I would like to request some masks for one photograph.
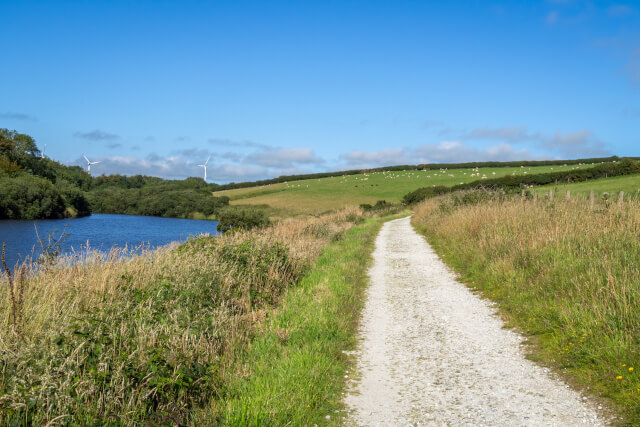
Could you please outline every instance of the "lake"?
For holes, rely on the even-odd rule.
[[[62,244],[63,251],[80,250],[86,247],[88,240],[90,248],[107,251],[114,246],[122,248],[126,245],[131,248],[147,243],[152,249],[176,241],[184,241],[190,236],[207,233],[213,235],[218,234],[216,230],[217,221],[180,219],[130,215],[102,214],[94,214],[87,217],[72,219],[46,220],[0,220],[0,252],[2,243],[6,241],[7,247],[6,261],[9,267],[33,253],[35,258],[41,253],[34,225],[36,226],[41,239],[47,239],[49,232],[58,237],[61,233],[69,233]]]

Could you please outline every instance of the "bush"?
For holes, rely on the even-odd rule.
[[[63,218],[65,215],[65,204],[62,196],[52,183],[44,179],[28,175],[24,175],[16,178],[0,178],[0,219],[36,219]]]
[[[447,193],[451,191],[449,187],[438,185],[439,186],[426,187],[420,188],[416,190],[407,194],[403,198],[403,204],[407,205],[411,205],[416,204],[428,198]]]
[[[269,225],[270,221],[265,211],[255,208],[242,208],[229,206],[218,211],[217,216],[218,223],[217,228],[218,231],[223,232],[229,231],[234,229],[239,230],[249,230],[255,228],[261,228]]]

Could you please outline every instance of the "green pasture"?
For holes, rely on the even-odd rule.
[[[400,202],[404,195],[418,188],[433,185],[441,185],[450,186],[477,180],[495,178],[509,174],[518,175],[571,170],[592,167],[591,163],[581,165],[522,167],[508,167],[455,169],[449,170],[441,169],[380,172],[287,182],[262,186],[214,192],[214,196],[229,196],[232,204],[253,205],[267,205],[272,208],[275,215],[316,214],[337,209],[347,205],[354,205],[366,203],[373,204],[380,199],[389,202]]]
[[[534,190],[540,193],[545,193],[552,189],[560,194],[566,194],[566,191],[570,191],[572,196],[587,196],[591,190],[600,195],[605,192],[612,194],[623,191],[628,195],[640,195],[640,175],[627,175],[617,177],[607,178],[575,183],[566,183],[566,182],[538,187]]]

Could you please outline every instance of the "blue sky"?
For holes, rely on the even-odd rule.
[[[31,134],[50,157],[68,164],[84,165],[83,154],[102,163],[92,166],[92,173],[149,174],[173,179],[203,174],[198,165],[210,155],[208,178],[215,182],[252,180],[287,174],[415,163],[587,157],[613,155],[640,156],[640,3],[563,0],[532,2],[324,1],[318,2],[246,1],[90,1],[0,1],[0,44],[4,58],[0,73],[0,126]]]

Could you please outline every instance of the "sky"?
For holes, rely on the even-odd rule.
[[[277,1],[12,1],[0,0],[2,63],[0,70],[0,126],[32,135],[48,157],[69,165],[87,166],[82,154],[95,162],[91,174],[143,174],[175,179],[203,175],[201,165],[210,156],[207,173],[210,182],[224,183],[270,178],[283,175],[405,164],[501,160],[564,159],[609,156],[640,156],[640,1],[609,2],[571,0],[525,1]]]

